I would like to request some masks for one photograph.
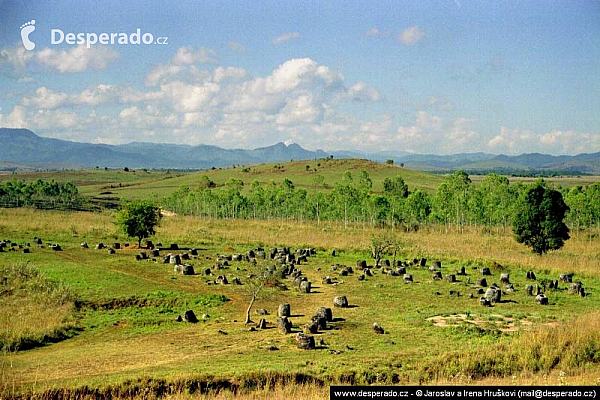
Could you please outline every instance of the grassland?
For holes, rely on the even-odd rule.
[[[113,255],[93,248],[95,243],[132,242],[118,232],[110,212],[96,213],[0,209],[0,237],[24,245],[32,243],[30,255],[17,251],[0,253],[0,263],[5,269],[27,265],[41,273],[53,287],[67,287],[75,300],[66,314],[52,303],[28,303],[37,313],[38,324],[17,319],[14,297],[0,296],[3,319],[13,337],[30,335],[32,324],[49,331],[62,326],[69,334],[55,344],[40,339],[41,347],[17,351],[5,347],[0,364],[0,396],[58,393],[73,398],[95,391],[117,397],[149,397],[165,394],[174,399],[211,391],[219,398],[229,398],[228,389],[254,399],[268,393],[278,398],[323,398],[330,382],[423,384],[440,383],[483,384],[594,384],[600,381],[600,303],[595,299],[600,289],[600,246],[596,232],[575,232],[563,249],[538,257],[514,241],[510,232],[469,228],[458,233],[433,226],[409,233],[391,232],[402,245],[401,259],[423,258],[442,260],[444,276],[464,266],[468,273],[455,284],[432,280],[428,269],[410,267],[416,283],[404,284],[401,277],[388,276],[376,270],[374,276],[360,282],[356,274],[341,276],[330,268],[334,264],[354,265],[358,259],[368,259],[371,238],[382,233],[371,227],[277,221],[210,220],[176,216],[164,219],[153,241],[200,249],[198,258],[191,261],[199,273],[215,264],[216,254],[242,253],[257,246],[317,247],[319,253],[300,268],[314,285],[312,294],[300,294],[287,279],[288,291],[271,286],[262,291],[254,307],[270,310],[267,320],[272,325],[279,302],[291,303],[295,331],[299,331],[320,306],[332,307],[333,296],[345,294],[354,308],[332,310],[337,321],[318,335],[326,344],[315,351],[297,350],[291,335],[283,335],[273,328],[250,333],[242,321],[250,296],[246,285],[207,285],[205,275],[185,276],[176,274],[168,263],[134,260],[139,249],[128,247]],[[547,290],[551,305],[541,307],[524,292],[525,271],[534,270],[539,281],[556,279],[560,273],[571,272],[584,283],[588,297],[569,295],[563,283],[560,290]],[[509,272],[517,291],[503,295],[504,301],[490,308],[480,306],[473,287],[482,266],[493,265],[493,282],[498,282],[500,272]],[[259,261],[258,267],[246,262],[234,262],[220,273],[245,280],[247,274],[272,263]],[[190,307],[202,319],[198,324],[178,323],[174,318]],[[385,335],[375,335],[370,329],[374,321],[386,329]],[[320,282],[327,275],[337,278],[338,285],[325,285]],[[219,182],[230,175],[215,170],[212,180]],[[48,243],[60,243],[64,251],[51,251]],[[443,318],[447,326],[435,326],[432,317]],[[33,245],[33,237],[43,238],[43,247]],[[195,179],[193,175],[185,175],[168,181]],[[84,241],[90,244],[89,250],[79,247]],[[460,296],[449,295],[451,290],[460,292]],[[39,293],[23,299],[40,298]]]
[[[199,185],[201,176],[206,175],[218,186],[223,185],[229,178],[241,179],[247,189],[254,179],[264,184],[274,181],[279,184],[286,178],[292,180],[295,186],[309,190],[326,190],[335,186],[342,178],[345,172],[350,171],[356,177],[361,169],[367,170],[373,181],[373,191],[382,192],[384,179],[402,176],[411,191],[422,189],[430,193],[434,192],[443,180],[444,176],[364,160],[348,159],[330,160],[320,159],[271,164],[263,164],[251,166],[192,172],[166,171],[152,171],[138,170],[126,172],[122,170],[58,171],[40,172],[26,172],[0,175],[0,182],[12,179],[34,180],[38,179],[53,180],[60,182],[72,181],[79,187],[82,194],[100,199],[128,199],[132,200],[145,199],[152,200],[158,203],[173,192],[183,186],[194,188]],[[555,177],[546,179],[564,187],[589,184],[598,181],[600,177],[588,176],[580,177]],[[534,178],[511,178],[511,182],[532,182]],[[483,176],[471,176],[475,186],[482,180]],[[316,176],[321,176],[324,182],[317,184]]]

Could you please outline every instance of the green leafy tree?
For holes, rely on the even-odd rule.
[[[406,210],[411,222],[421,224],[427,220],[431,212],[431,199],[429,195],[422,190],[418,189],[410,194],[409,195],[406,202]]]
[[[471,181],[467,174],[463,171],[456,171],[451,175],[447,176],[443,182],[439,186],[434,198],[432,211],[439,221],[444,222],[447,226],[454,220],[456,227],[464,226],[468,221],[468,208],[469,193],[471,189]]]
[[[563,221],[565,214],[569,211],[569,207],[564,202],[562,194],[558,191],[547,187],[543,180],[539,180],[526,190],[522,196],[513,224],[513,228],[517,242],[522,243],[532,248],[533,252],[541,255],[550,250],[555,250],[560,248],[564,245],[564,241],[569,239],[569,229]]]
[[[141,243],[142,239],[147,238],[155,234],[155,228],[159,223],[161,216],[160,209],[157,207],[146,201],[135,201],[126,205],[117,216],[116,222],[129,237],[134,237],[138,239],[138,247],[141,247]]]

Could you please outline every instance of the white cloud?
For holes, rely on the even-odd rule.
[[[362,102],[372,102],[380,100],[380,96],[379,92],[371,87],[364,83],[360,82],[350,87],[347,92],[347,97],[353,101]]]
[[[167,64],[158,64],[145,76],[145,86],[152,86],[167,83],[173,78],[183,74],[187,74],[187,80],[202,81],[210,76],[206,71],[198,69],[195,64],[212,64],[218,62],[218,56],[215,50],[200,48],[196,50],[190,47],[182,47],[177,49],[176,53]]]
[[[212,83],[208,83],[201,85],[192,85],[184,83],[180,81],[175,81],[161,86],[161,92],[165,93],[166,98],[169,100],[175,110],[179,112],[189,112],[196,111],[207,105],[220,90],[219,85]]]
[[[5,48],[0,51],[0,67],[4,65],[8,65],[13,71],[24,71],[27,63],[33,59],[35,52],[27,51],[22,45],[18,45],[12,48]]]
[[[27,110],[24,106],[16,105],[8,115],[2,115],[2,123],[3,127],[10,128],[27,128],[29,127],[27,114]]]
[[[181,70],[181,66],[177,65],[157,65],[147,74],[145,78],[145,82],[146,86],[154,86],[160,83],[164,83],[165,78],[177,75]]]
[[[69,97],[66,93],[59,92],[55,92],[45,87],[39,87],[36,91],[35,96],[31,97],[24,97],[20,103],[26,107],[30,107],[44,109],[53,109],[63,105],[66,103]]]
[[[102,70],[110,63],[118,59],[120,55],[108,46],[95,46],[88,48],[84,45],[80,45],[69,50],[57,50],[45,48],[35,53],[35,59],[38,63],[55,69],[61,73],[66,73],[83,72],[89,69],[95,69]]]
[[[17,83],[21,84],[24,83],[28,83],[35,82],[35,79],[31,77],[22,77],[17,80]]]
[[[414,25],[401,32],[398,37],[398,40],[404,44],[410,46],[415,44],[424,40],[426,36],[425,32],[416,25]]]
[[[431,96],[427,101],[426,106],[435,110],[440,111],[448,111],[453,109],[454,107],[453,103],[449,101],[446,101],[436,96]]]
[[[218,67],[214,70],[213,77],[214,82],[219,83],[225,80],[239,81],[243,79],[247,76],[245,69],[241,68],[229,67],[225,68],[221,67]]]
[[[179,119],[176,114],[164,111],[152,105],[145,106],[134,106],[125,108],[120,111],[116,122],[118,128],[127,130],[132,129],[145,130],[152,126],[154,129],[171,128],[176,128],[179,124]]]
[[[171,65],[189,65],[199,63],[214,63],[218,62],[218,56],[216,51],[210,49],[200,48],[196,50],[190,47],[180,47],[177,51],[171,61]]]
[[[531,152],[539,152],[553,154],[568,154],[572,155],[589,152],[593,152],[600,148],[600,133],[578,132],[570,130],[566,131],[554,130],[539,134],[529,130],[525,130],[517,128],[510,129],[506,127],[502,126],[499,133],[487,141],[488,148],[495,153],[516,154]]]
[[[245,46],[237,42],[231,41],[229,42],[228,43],[228,47],[233,50],[237,52],[241,53],[245,52],[246,48]]]
[[[302,95],[287,102],[276,117],[276,122],[283,125],[312,124],[322,117],[323,111],[322,107],[314,103],[314,99],[309,95]]]
[[[383,33],[377,28],[375,27],[373,27],[371,28],[364,33],[366,34],[364,35],[373,37],[382,36]]]
[[[392,123],[378,121],[370,125],[349,116],[340,117],[337,108],[344,102],[356,101],[369,102],[377,101],[380,97],[378,91],[361,82],[346,87],[344,75],[309,58],[291,59],[274,68],[269,75],[249,77],[247,71],[241,68],[217,66],[211,69],[201,69],[190,63],[200,59],[195,51],[181,50],[165,66],[178,68],[159,74],[146,76],[147,83],[156,83],[156,88],[139,91],[129,86],[105,84],[98,84],[73,93],[57,92],[45,86],[22,98],[10,114],[3,116],[2,122],[17,126],[27,124],[40,134],[69,139],[110,143],[120,143],[136,140],[147,140],[183,143],[207,143],[225,146],[256,147],[290,139],[308,146],[322,147],[324,143],[340,143],[346,148],[348,132],[358,132],[364,136],[369,135],[372,146],[385,135],[380,126]]]
[[[77,112],[60,109],[50,110],[46,109],[42,110],[40,109],[32,115],[31,127],[43,129],[47,131],[64,129],[65,130],[81,129],[81,124],[83,123],[82,118]]]
[[[278,45],[291,40],[295,39],[300,38],[300,33],[298,32],[289,32],[281,35],[273,39],[272,39],[271,43],[274,45]]]
[[[450,154],[458,152],[481,151],[481,138],[479,133],[469,128],[471,121],[465,118],[457,118],[448,123],[443,118],[429,114],[423,110],[416,113],[416,121],[414,125],[404,126],[400,126],[397,130],[395,140],[402,150],[419,153],[427,153]]]

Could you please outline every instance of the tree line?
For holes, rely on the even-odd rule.
[[[29,182],[14,179],[0,184],[0,206],[5,207],[33,207],[47,209],[77,209],[81,207],[84,202],[84,198],[79,193],[77,186],[72,182],[60,183],[53,180],[47,181],[39,179],[35,181]]]
[[[600,181],[586,187],[580,186],[566,189],[553,187],[549,182],[538,180],[535,184],[510,183],[508,177],[495,174],[486,175],[476,186],[465,172],[459,171],[447,176],[433,194],[420,189],[410,190],[401,176],[384,179],[382,192],[373,192],[373,182],[367,170],[361,170],[357,175],[347,171],[339,181],[335,182],[332,189],[326,190],[323,182],[314,190],[299,189],[288,177],[279,183],[262,184],[255,180],[245,189],[243,180],[232,178],[218,188],[205,174],[201,177],[197,188],[182,187],[170,195],[164,202],[165,207],[179,214],[216,218],[309,220],[341,221],[346,224],[368,224],[372,226],[397,227],[408,229],[418,229],[419,225],[433,223],[457,228],[474,225],[504,228],[511,226],[529,188],[536,184],[552,187],[562,195],[568,208],[565,221],[574,230],[593,227],[600,228]]]

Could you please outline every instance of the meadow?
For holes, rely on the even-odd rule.
[[[366,160],[348,159],[318,159],[235,167],[194,172],[178,171],[144,170],[123,170],[107,169],[36,172],[25,172],[0,174],[0,183],[13,179],[22,179],[26,181],[41,179],[49,181],[54,180],[58,182],[74,182],[82,194],[90,197],[127,199],[131,200],[146,199],[160,202],[182,186],[196,188],[201,182],[201,177],[206,176],[218,186],[222,186],[231,178],[243,180],[246,192],[253,180],[266,184],[272,181],[280,183],[286,178],[292,180],[297,187],[309,190],[326,190],[334,187],[336,182],[341,181],[346,171],[350,171],[355,177],[362,168],[368,171],[373,181],[373,192],[378,193],[383,192],[383,179],[401,176],[412,191],[420,189],[432,194],[444,179],[444,175],[434,174]],[[545,179],[559,186],[568,187],[579,185],[588,185],[599,181],[600,177],[592,176],[562,177],[558,176]],[[536,178],[510,177],[511,183],[517,182],[532,183]],[[484,176],[470,175],[475,186],[479,185]],[[322,182],[316,176],[322,176]]]
[[[186,276],[176,274],[168,263],[134,260],[140,249],[126,248],[113,255],[93,248],[95,243],[132,242],[119,233],[110,213],[76,213],[22,209],[0,210],[0,236],[24,245],[35,237],[43,238],[43,247],[32,246],[31,253],[9,252],[0,253],[2,268],[33,268],[46,278],[45,296],[36,295],[31,286],[20,299],[2,296],[2,339],[7,343],[30,343],[28,350],[13,350],[5,345],[1,365],[3,394],[45,397],[57,392],[72,398],[95,391],[119,397],[168,395],[180,399],[192,393],[209,392],[226,399],[227,393],[244,393],[251,398],[272,391],[282,397],[305,398],[311,394],[321,399],[329,383],[371,384],[376,383],[412,384],[500,382],[504,384],[545,383],[595,384],[600,378],[600,315],[595,297],[600,284],[600,245],[586,232],[576,233],[563,249],[540,257],[514,242],[510,232],[486,232],[473,228],[450,234],[434,225],[412,233],[393,232],[402,247],[399,259],[425,258],[441,260],[444,275],[465,266],[468,275],[453,283],[434,281],[426,268],[409,267],[416,283],[404,284],[401,277],[388,276],[376,269],[373,277],[359,282],[356,272],[344,277],[331,270],[332,264],[356,265],[357,259],[369,260],[370,239],[382,232],[368,227],[274,221],[211,220],[174,216],[164,218],[154,241],[199,249],[199,258],[192,260],[197,273],[214,265],[216,254],[242,253],[258,246],[316,247],[318,255],[300,268],[313,283],[313,293],[301,294],[286,280],[287,291],[274,286],[263,290],[254,307],[270,310],[266,320],[274,325],[278,303],[291,303],[295,331],[299,331],[320,306],[332,307],[336,321],[318,335],[326,344],[311,352],[297,349],[292,338],[272,328],[250,333],[243,321],[250,294],[244,285],[207,285],[204,275]],[[534,270],[539,281],[557,279],[559,274],[569,272],[584,283],[588,296],[584,298],[568,294],[565,283],[556,291],[547,290],[551,305],[541,307],[523,291],[526,270]],[[499,272],[509,272],[517,290],[492,307],[481,307],[473,285],[483,265],[493,267],[493,281],[498,282]],[[248,272],[267,263],[234,262],[221,273],[244,280]],[[197,324],[175,322],[176,317],[189,308],[204,318]],[[333,308],[331,299],[343,293],[354,308]],[[370,330],[375,321],[387,331],[379,336]],[[337,286],[320,283],[325,275],[337,278]],[[44,245],[58,242],[64,250],[55,252]],[[90,243],[89,250],[79,247],[82,241]],[[450,290],[459,291],[461,296],[450,296]]]

